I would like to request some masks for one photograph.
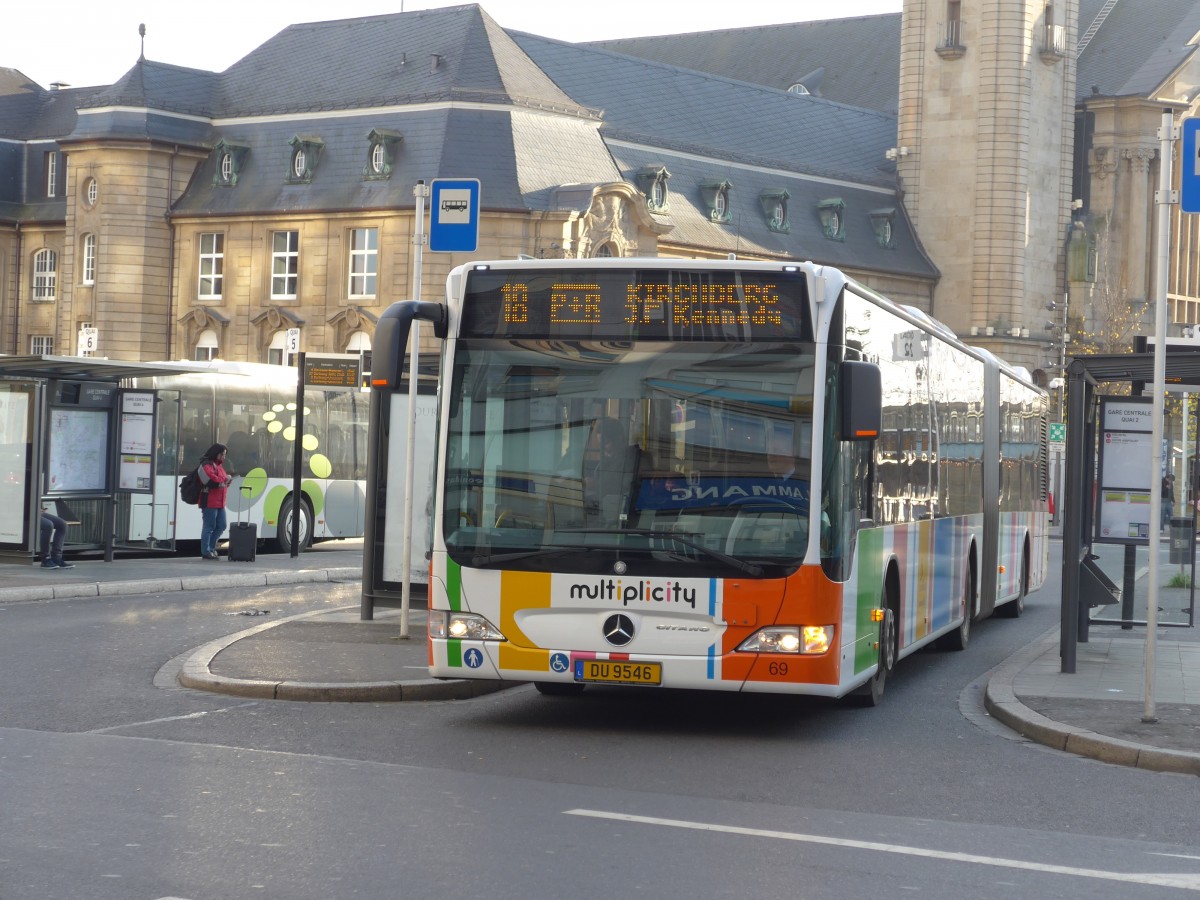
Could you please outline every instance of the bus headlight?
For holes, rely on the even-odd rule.
[[[826,653],[832,645],[834,634],[834,625],[820,626],[774,626],[761,629],[743,642],[737,649],[743,652],[776,653],[785,653],[809,655],[818,655]]]
[[[431,638],[488,641],[502,641],[506,640],[503,634],[483,616],[468,613],[439,610],[430,610],[428,614],[428,631]]]

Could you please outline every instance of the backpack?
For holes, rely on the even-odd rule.
[[[204,490],[204,486],[200,478],[198,469],[195,469],[184,477],[179,484],[180,498],[183,502],[192,505],[197,505]]]

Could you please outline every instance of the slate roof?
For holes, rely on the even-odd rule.
[[[784,256],[857,270],[904,274],[924,278],[936,277],[937,271],[918,244],[911,225],[893,191],[849,183],[837,183],[715,159],[701,160],[691,155],[615,143],[611,146],[624,180],[634,184],[637,172],[646,167],[663,166],[672,174],[668,182],[668,214],[654,217],[674,227],[659,240],[724,254]],[[699,186],[712,181],[729,181],[729,223],[711,222]],[[764,191],[786,190],[790,231],[784,234],[771,230],[759,197]],[[818,203],[834,199],[843,200],[844,241],[826,238],[819,216]],[[895,210],[893,240],[890,247],[879,246],[870,216],[871,211]]]
[[[523,56],[508,34],[480,8],[474,4],[391,15],[289,26],[221,74],[220,115],[230,117],[335,109],[348,109],[451,99],[470,99],[527,104],[589,115]],[[435,68],[432,55],[440,56]]]
[[[303,133],[320,139],[325,144],[311,184],[287,183],[292,148],[289,142],[301,127],[295,119],[230,125],[221,129],[221,136],[249,147],[235,188],[214,183],[216,153],[210,155],[175,208],[176,213],[187,215],[216,215],[267,213],[306,209],[335,210],[412,208],[412,186],[420,179],[474,177],[482,181],[481,206],[489,210],[548,209],[551,189],[561,183],[599,177],[617,181],[619,174],[593,123],[572,117],[554,119],[526,109],[457,109],[441,106],[410,111],[394,111],[303,122]],[[376,180],[363,177],[369,150],[368,135],[374,128],[400,132],[404,138],[395,151],[395,167],[388,179]]]
[[[1093,95],[1093,85],[1099,95],[1111,97],[1150,97],[1177,67],[1195,53],[1195,47],[1188,42],[1200,31],[1200,0],[1119,0],[1077,61],[1077,100]],[[1080,0],[1079,35],[1083,35],[1103,6],[1105,0]]]
[[[60,90],[48,90],[33,82],[17,70],[9,68],[0,68],[0,136],[16,140],[53,140],[67,133],[75,126],[77,104],[88,97],[96,88],[68,88]]]
[[[593,42],[591,46],[671,65],[785,90],[802,79],[812,89],[806,77],[823,68],[816,91],[818,97],[893,114],[898,113],[898,97],[901,17],[900,13],[879,15]]]
[[[578,102],[604,110],[604,134],[677,149],[722,156],[763,165],[782,165],[800,172],[852,178],[890,187],[896,183],[885,162],[884,152],[895,144],[896,120],[894,116],[663,64],[603,50],[517,32],[515,39],[537,65]]]

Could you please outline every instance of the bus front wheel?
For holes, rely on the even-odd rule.
[[[296,507],[293,498],[289,497],[281,508],[278,523],[276,539],[276,545],[281,552],[290,554],[292,549],[291,537],[292,533],[292,519],[293,511]],[[313,532],[313,515],[306,501],[302,501],[298,504],[299,512],[299,547],[302,551],[311,544]]]
[[[870,680],[856,690],[852,696],[855,704],[866,707],[879,706],[883,699],[887,678],[893,669],[897,660],[897,639],[896,622],[894,612],[885,595],[882,601],[883,618],[880,624],[877,668]]]

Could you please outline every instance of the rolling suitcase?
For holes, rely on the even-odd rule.
[[[257,527],[256,523],[246,522],[241,521],[245,495],[250,489],[243,486],[239,492],[239,500],[238,521],[230,526],[229,540],[227,557],[229,561],[241,561],[254,562],[256,557]]]

